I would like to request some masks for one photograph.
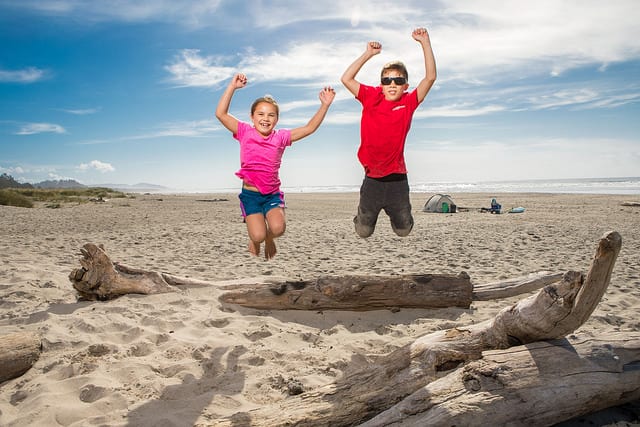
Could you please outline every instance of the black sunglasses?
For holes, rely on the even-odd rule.
[[[407,80],[405,77],[382,77],[381,80],[381,84],[384,85],[390,85],[392,81],[393,82],[397,85],[402,85],[406,84]]]

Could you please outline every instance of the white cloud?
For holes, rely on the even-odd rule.
[[[15,134],[20,135],[27,135],[43,133],[57,133],[59,134],[66,133],[66,130],[61,126],[56,124],[44,123],[27,123],[22,126],[20,130]]]
[[[62,111],[75,115],[88,115],[97,113],[101,109],[97,108],[89,108],[85,109],[63,109]]]
[[[230,78],[234,73],[235,68],[219,65],[225,58],[213,56],[201,56],[199,50],[195,49],[185,49],[173,58],[173,62],[164,68],[171,74],[170,81],[180,86],[191,87],[213,87]]]
[[[3,6],[30,10],[37,13],[48,15],[80,17],[85,20],[92,22],[117,21],[132,22],[179,22],[186,26],[199,27],[206,24],[214,15],[223,0],[202,0],[195,2],[184,0],[116,0],[107,2],[80,0],[58,0],[52,1],[30,0],[21,0],[5,3]]]
[[[134,136],[126,139],[145,139],[163,137],[203,137],[211,135],[211,133],[221,128],[213,118],[208,120],[193,121],[169,123],[160,126],[161,129],[150,133]]]
[[[15,83],[33,83],[46,78],[48,73],[44,70],[39,69],[34,67],[30,67],[25,69],[19,70],[12,70],[12,71],[0,69],[0,82]]]
[[[367,40],[378,39],[384,44],[380,57],[401,57],[416,74],[422,67],[421,53],[410,36],[411,29],[421,25],[429,28],[442,81],[454,79],[470,82],[501,79],[516,79],[539,74],[557,76],[576,68],[590,65],[605,66],[612,63],[640,58],[640,28],[637,24],[637,0],[618,0],[611,2],[596,0],[543,0],[525,3],[496,0],[460,0],[453,2],[410,0],[390,6],[387,0],[357,0],[345,3],[334,3],[329,9],[324,3],[293,1],[251,2],[241,8],[215,0],[193,2],[169,0],[118,0],[114,2],[93,2],[77,0],[58,0],[54,2],[24,0],[5,3],[3,7],[22,8],[41,13],[68,16],[91,21],[176,22],[190,26],[224,28],[230,33],[243,32],[248,28],[257,28],[268,32],[268,37],[256,39],[253,46],[239,45],[236,64],[228,58],[200,54],[198,50],[184,49],[166,68],[173,82],[181,86],[214,87],[238,69],[250,75],[253,81],[269,81],[279,76],[295,81],[334,82],[344,69],[363,49]],[[378,67],[377,63],[373,72],[363,68],[363,76],[375,77]],[[290,31],[294,27],[308,27],[308,32]],[[246,25],[229,25],[241,20]],[[296,33],[295,40],[288,36]]]
[[[102,173],[111,172],[115,171],[115,168],[111,164],[102,162],[98,160],[93,160],[88,163],[83,163],[78,166],[78,169],[82,171],[94,170],[98,171]]]
[[[49,172],[47,175],[48,179],[51,180],[65,180],[74,179],[71,177],[59,175],[58,173],[53,172]]]
[[[423,182],[453,179],[460,181],[497,181],[527,178],[534,179],[549,177],[558,178],[579,178],[591,176],[637,176],[640,156],[636,141],[611,138],[530,138],[524,137],[519,139],[497,140],[453,140],[431,141],[427,144],[408,144],[406,150],[407,165],[413,180]]]
[[[498,112],[505,111],[505,107],[498,105],[491,105],[479,106],[468,104],[459,105],[455,104],[453,105],[449,105],[438,107],[431,107],[427,106],[413,114],[415,118],[449,117],[467,117],[480,116]]]
[[[0,166],[0,172],[10,174],[8,175],[18,174],[22,174],[26,171],[21,167],[19,166],[13,167],[7,167],[7,168]]]
[[[122,143],[128,141],[147,140],[159,138],[181,137],[188,138],[197,138],[208,137],[221,128],[217,121],[213,118],[210,119],[167,123],[159,125],[158,129],[145,133],[123,136],[112,139],[100,139],[86,140],[75,143],[78,145],[93,145]]]
[[[540,1],[524,6],[517,2],[506,4],[498,0],[462,1],[441,4],[410,1],[389,9],[387,3],[378,1],[356,2],[347,6],[328,9],[303,3],[277,2],[269,5],[270,15],[260,13],[261,7],[252,8],[253,25],[271,30],[269,44],[257,39],[252,46],[238,45],[237,56],[207,56],[197,50],[184,50],[167,69],[172,74],[172,81],[182,86],[218,86],[238,70],[248,75],[249,84],[273,82],[283,86],[321,87],[325,85],[340,85],[339,78],[346,68],[364,49],[366,42],[373,39],[382,41],[383,52],[365,64],[357,77],[365,83],[374,84],[377,80],[380,67],[389,60],[402,59],[408,66],[411,84],[415,85],[423,71],[422,51],[410,35],[412,27],[427,25],[430,32],[439,73],[437,85],[451,93],[453,85],[464,84],[468,89],[497,86],[515,88],[529,80],[564,75],[567,71],[585,66],[598,67],[601,73],[607,73],[608,65],[615,62],[640,59],[640,27],[636,23],[636,2],[622,0],[606,4],[595,1]],[[449,111],[450,115],[469,116],[522,107],[551,108],[575,104],[584,107],[603,105],[614,106],[633,101],[621,94],[589,87],[591,82],[585,81],[583,89],[542,88],[549,92],[522,94],[516,99],[521,105],[495,100],[472,110]],[[317,31],[299,34],[295,39],[287,38],[286,25],[300,24],[303,19]],[[351,23],[351,31],[345,29],[331,30],[339,19]],[[398,22],[393,28],[380,25],[390,20]],[[325,20],[326,30],[314,22]]]
[[[436,47],[442,46],[438,55],[440,63],[454,70],[456,75],[466,79],[479,73],[484,76],[494,74],[498,71],[517,70],[528,75],[539,73],[558,75],[570,69],[590,64],[603,64],[637,58],[640,54],[640,28],[637,24],[637,4],[634,0],[609,2],[566,0],[560,2],[551,0],[530,2],[525,5],[519,2],[504,2],[497,0],[473,1],[465,0],[448,3],[443,15],[444,21],[438,23],[434,29]]]

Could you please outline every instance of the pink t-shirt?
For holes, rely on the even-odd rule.
[[[291,145],[291,131],[287,129],[276,129],[268,137],[264,137],[248,123],[239,121],[237,134],[232,136],[240,142],[240,158],[241,168],[235,174],[245,182],[257,188],[263,194],[273,194],[280,191],[279,169],[281,164],[281,159],[286,147]]]

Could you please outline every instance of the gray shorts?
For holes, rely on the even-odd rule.
[[[412,216],[407,176],[403,174],[395,174],[382,178],[376,178],[365,177],[360,190],[360,200],[357,214],[354,219],[356,233],[361,237],[366,238],[373,234],[380,211],[384,209],[385,213],[389,216],[393,231],[399,236],[407,236],[413,228],[414,221]]]

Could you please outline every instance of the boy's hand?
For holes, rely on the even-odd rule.
[[[372,56],[373,56],[380,53],[382,48],[382,46],[380,42],[374,41],[369,41],[367,45],[366,52]]]
[[[232,78],[231,85],[236,89],[245,87],[247,83],[247,78],[244,74],[240,73],[238,73]]]
[[[426,28],[416,28],[412,33],[412,35],[413,39],[419,42],[430,42],[429,35]]]
[[[332,87],[328,86],[323,88],[321,92],[319,94],[319,98],[322,104],[325,105],[330,105],[333,101],[335,97],[335,91]]]

